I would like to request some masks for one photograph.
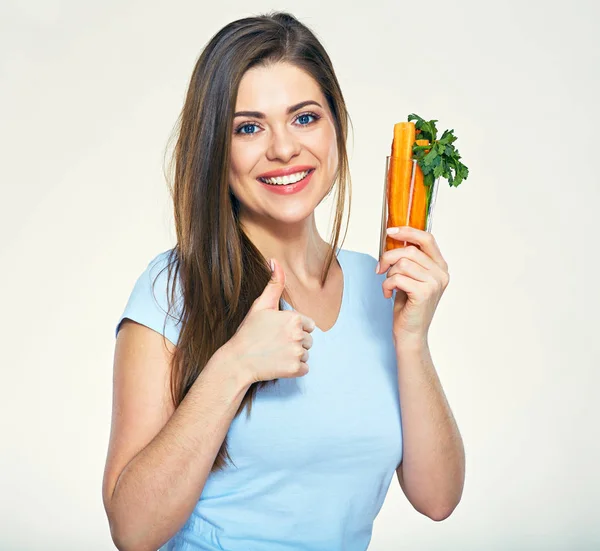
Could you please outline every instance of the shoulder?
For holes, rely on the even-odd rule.
[[[174,249],[169,249],[158,254],[148,262],[146,269],[142,275],[146,274],[153,282],[160,282],[166,285],[169,279],[168,274],[170,268],[174,274],[177,263],[176,255]]]
[[[341,249],[338,257],[344,271],[353,288],[359,287],[364,292],[372,299],[381,300],[386,301],[383,295],[381,286],[387,277],[386,273],[381,274],[377,274],[375,270],[379,259],[368,253],[345,249]]]
[[[139,275],[133,286],[124,310],[118,321],[116,328],[116,334],[120,327],[121,321],[126,318],[131,319],[160,333],[176,344],[178,339],[180,316],[181,296],[177,270],[177,262],[174,249],[169,249],[154,256]]]
[[[361,313],[357,318],[363,323],[375,327],[380,327],[382,332],[388,331],[391,318],[392,301],[386,299],[383,293],[382,285],[386,278],[386,274],[377,274],[375,271],[378,261],[375,257],[368,253],[342,249],[338,258],[344,270],[350,298],[353,308],[359,308]]]
[[[338,258],[344,270],[348,270],[348,274],[354,279],[359,279],[374,284],[383,282],[382,274],[376,274],[375,270],[378,260],[372,254],[346,249],[341,249]]]
[[[172,292],[175,281],[177,263],[174,249],[169,249],[158,254],[151,259],[144,270],[139,276],[136,284],[140,286],[143,291],[150,290],[154,299],[159,307],[163,305],[165,297]],[[178,281],[175,289],[179,292],[180,288]]]
[[[339,254],[349,261],[351,265],[360,267],[365,268],[372,266],[374,271],[377,263],[377,259],[368,253],[361,252],[348,249],[340,249]]]

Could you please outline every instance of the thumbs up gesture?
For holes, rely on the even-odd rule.
[[[285,272],[273,258],[272,263],[273,268],[271,278],[262,293],[256,299],[232,338],[226,343],[226,347],[235,354],[244,368],[248,369],[251,383],[279,378],[291,378],[305,375],[308,371],[308,352],[313,342],[311,334],[315,327],[315,322],[310,318],[295,311],[281,311],[277,308],[285,286]]]

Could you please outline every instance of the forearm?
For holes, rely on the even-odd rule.
[[[118,480],[107,510],[113,539],[120,550],[155,550],[176,533],[189,517],[200,496],[218,452],[249,385],[231,355],[216,353],[192,386],[184,399],[160,432],[125,468]]]
[[[403,458],[399,476],[404,491],[412,505],[420,512],[437,520],[445,518],[452,512],[460,500],[464,484],[465,468],[465,460],[462,439],[433,364],[429,347],[425,345],[406,346],[398,345],[396,349],[403,436]]]

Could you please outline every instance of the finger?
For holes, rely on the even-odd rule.
[[[255,311],[266,309],[278,309],[280,299],[284,290],[286,277],[283,269],[279,263],[274,259],[272,259],[274,269],[271,274],[271,277],[261,294],[257,297],[252,306],[252,310]]]
[[[302,376],[306,375],[309,371],[309,367],[307,363],[303,362],[298,362],[300,363],[294,365],[289,371],[280,375],[285,378],[293,378]]]
[[[393,265],[397,263],[403,257],[410,259],[423,267],[430,270],[438,266],[436,263],[420,249],[413,245],[408,245],[407,247],[392,249],[382,254],[377,273],[384,273]]]
[[[382,287],[385,298],[392,298],[394,289],[399,289],[410,295],[414,296],[418,294],[419,290],[419,286],[423,286],[423,283],[415,280],[413,278],[400,274],[396,274],[390,277],[389,277],[382,283]]]
[[[307,350],[311,348],[313,343],[313,338],[310,334],[305,332],[303,337],[302,346],[307,349]]]
[[[300,365],[298,372],[298,376],[303,376],[307,374],[309,370],[309,367],[307,363],[303,362],[301,362]]]
[[[307,350],[305,350],[302,355],[300,359],[300,361],[305,363],[308,361],[309,355],[309,351]]]
[[[402,242],[406,241],[417,245],[443,269],[447,270],[448,267],[442,255],[438,245],[432,233],[408,226],[403,226],[394,228],[388,228],[387,234],[394,239]]]
[[[425,269],[420,265],[405,257],[400,259],[397,263],[393,265],[388,273],[388,278],[389,278],[396,274],[405,275],[421,282],[426,282],[434,280],[430,271]]]
[[[303,330],[309,333],[311,333],[315,328],[316,324],[313,319],[305,315],[301,314],[302,320],[302,326]]]

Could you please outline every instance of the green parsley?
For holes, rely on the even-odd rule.
[[[436,120],[427,121],[413,113],[408,116],[408,122],[416,121],[415,125],[417,133],[416,139],[424,139],[429,141],[431,145],[421,146],[414,144],[413,149],[413,159],[416,159],[423,172],[424,182],[428,187],[428,200],[435,179],[441,177],[447,179],[450,186],[457,187],[462,181],[467,179],[469,172],[467,167],[460,161],[461,157],[459,152],[453,144],[457,139],[454,135],[454,130],[445,130],[441,137],[437,140]],[[426,149],[430,151],[425,153]]]

